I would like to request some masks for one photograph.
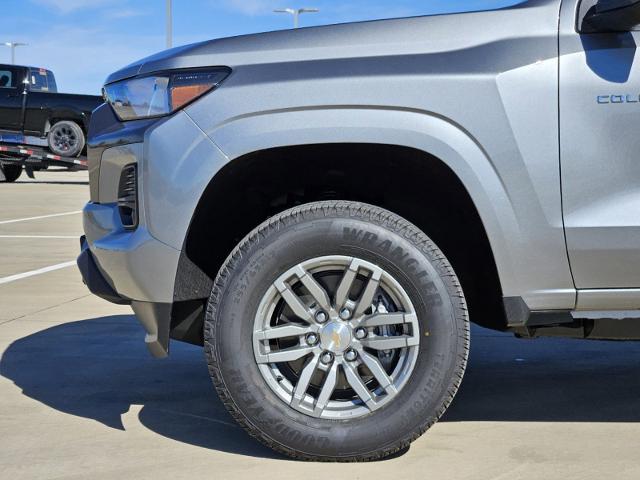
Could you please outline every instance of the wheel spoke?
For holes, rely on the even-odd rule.
[[[299,264],[296,270],[296,275],[312,296],[318,305],[325,311],[329,311],[331,307],[331,301],[325,289],[314,279],[312,275],[302,268]]]
[[[308,327],[293,325],[286,325],[256,332],[256,336],[258,340],[271,340],[304,335],[313,331],[312,327],[306,326]]]
[[[369,390],[361,378],[356,368],[353,363],[347,363],[349,362],[343,364],[345,375],[348,382],[359,397],[366,405],[371,410],[375,410],[376,404]]]
[[[287,349],[259,355],[257,360],[259,364],[272,363],[291,362],[299,359],[307,355],[313,351],[314,347],[310,346],[305,346],[303,347],[294,347]]]
[[[345,272],[341,280],[336,292],[335,305],[338,311],[343,307],[344,307],[349,297],[348,296],[358,272],[359,261],[354,259],[351,262],[348,268]]]
[[[393,385],[392,381],[382,366],[382,365],[378,359],[372,355],[368,353],[363,351],[361,353],[361,357],[364,363],[370,371],[374,376],[377,381],[382,388],[389,393],[397,393],[397,391]]]
[[[370,328],[375,327],[392,325],[409,324],[413,322],[415,315],[398,312],[399,313],[383,313],[375,314],[363,319],[359,324],[360,326]]]
[[[379,286],[382,273],[381,269],[377,269],[372,272],[364,291],[358,301],[354,316],[357,317],[361,316],[368,308],[372,306],[375,294]]]
[[[371,336],[360,341],[363,346],[377,350],[385,350],[398,349],[418,345],[419,343],[418,339],[413,336]]]
[[[298,318],[312,324],[312,316],[309,309],[292,290],[289,286],[282,281],[278,281],[275,285],[284,300]]]
[[[322,387],[317,399],[314,409],[314,413],[316,416],[320,416],[326,407],[335,388],[337,383],[338,365],[335,361],[327,373]]]
[[[293,393],[292,404],[296,404],[298,405],[303,401],[310,383],[312,377],[315,372],[318,365],[319,356],[315,355],[304,368],[300,374],[298,381]]]

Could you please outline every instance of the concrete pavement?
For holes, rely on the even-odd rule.
[[[213,478],[241,480],[259,477],[322,479],[406,478],[469,479],[640,479],[640,345],[634,343],[584,342],[558,339],[526,341],[479,329],[473,330],[471,363],[462,389],[446,417],[402,455],[378,463],[341,465],[300,463],[285,459],[256,443],[238,428],[219,402],[209,380],[201,349],[173,342],[171,358],[161,361],[150,358],[143,343],[143,332],[127,307],[114,306],[88,294],[74,266],[0,285],[0,479],[111,478]],[[0,279],[75,259],[81,225],[79,213],[11,223],[5,221],[80,210],[87,198],[86,173],[39,172],[38,180],[0,186]]]

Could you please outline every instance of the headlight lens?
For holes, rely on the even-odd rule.
[[[104,87],[104,94],[120,120],[124,121],[168,115],[178,110],[208,92],[216,88],[230,73],[229,68],[216,68],[214,69],[195,69],[175,71],[134,78],[109,84]]]

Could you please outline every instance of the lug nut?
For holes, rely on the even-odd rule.
[[[357,352],[354,350],[347,350],[349,351],[345,352],[344,357],[347,361],[352,362],[356,360],[358,355],[357,356]]]
[[[346,308],[342,308],[339,314],[341,319],[346,320],[350,319],[351,317],[351,313],[350,309]]]
[[[318,323],[324,323],[328,320],[328,316],[327,315],[323,310],[319,311],[315,314],[315,318]]]
[[[322,363],[326,365],[330,364],[333,360],[333,354],[330,352],[325,352],[321,355],[320,359]]]
[[[313,346],[317,344],[319,339],[317,335],[314,333],[309,333],[306,337],[306,342],[309,346]]]
[[[368,333],[365,327],[360,327],[355,330],[355,337],[360,340],[361,340],[367,337]]]

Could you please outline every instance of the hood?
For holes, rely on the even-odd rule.
[[[514,10],[529,9],[557,4],[559,9],[560,0],[530,0],[517,5],[497,10],[381,20],[277,31],[212,40],[173,48],[137,61],[110,75],[105,83],[110,83],[137,75],[172,69],[214,66],[225,66],[233,68],[242,65],[248,65],[359,57],[393,55],[400,47],[406,53],[423,51],[427,42],[429,51],[463,48],[473,45],[489,30],[499,30],[509,19],[509,13]]]

